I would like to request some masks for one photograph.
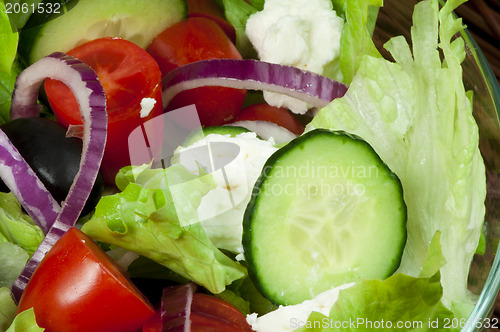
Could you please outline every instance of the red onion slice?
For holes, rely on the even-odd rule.
[[[164,109],[175,96],[182,91],[204,86],[221,86],[242,89],[263,90],[281,93],[301,100],[315,107],[324,107],[336,98],[343,96],[347,90],[347,86],[341,83],[315,73],[288,66],[281,65],[255,60],[244,60],[218,59],[200,61],[182,66],[171,71],[162,79],[163,94],[162,95]]]
[[[193,296],[197,288],[195,284],[191,282],[183,285],[166,287],[163,291],[161,302],[161,331],[182,331],[187,332],[191,331],[191,323],[190,319]]]
[[[78,102],[83,121],[83,144],[80,168],[76,175],[68,194],[53,224],[42,243],[30,260],[14,284],[12,291],[18,301],[29,279],[38,265],[52,245],[71,227],[75,224],[87,200],[97,176],[104,151],[107,132],[107,118],[105,93],[96,73],[90,67],[79,60],[60,52],[56,52],[40,60],[24,70],[17,78],[12,100],[11,117],[13,119],[25,116],[39,116],[39,108],[37,104],[38,91],[45,78],[60,80],[70,88]]]
[[[41,229],[44,233],[48,232],[61,209],[60,205],[53,197],[40,180],[36,174],[15,147],[4,132],[0,129],[0,176],[4,182],[27,212],[33,220]]]

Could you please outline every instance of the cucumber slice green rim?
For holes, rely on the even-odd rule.
[[[26,66],[55,51],[66,52],[90,40],[105,37],[120,37],[136,44],[145,49],[157,35],[170,26],[187,17],[187,4],[184,0],[65,0],[65,6],[71,7],[71,10],[61,10],[61,13],[41,14],[36,13],[30,17],[27,23],[31,28],[21,30],[18,54],[22,63]]]
[[[406,240],[406,210],[401,183],[366,141],[347,133],[316,129],[295,139],[270,157],[254,187],[251,199],[246,209],[243,224],[243,246],[250,276],[263,295],[275,305],[288,305],[300,303],[333,287],[363,279],[384,279],[391,275],[399,266]]]

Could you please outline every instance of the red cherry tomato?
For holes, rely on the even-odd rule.
[[[95,70],[104,88],[106,95],[108,118],[108,134],[106,146],[101,169],[106,183],[114,183],[114,178],[119,169],[130,164],[128,145],[128,137],[132,130],[146,121],[163,113],[161,97],[161,73],[155,60],[143,49],[129,41],[117,38],[101,38],[86,43],[71,50],[66,53],[83,61]],[[47,79],[45,83],[45,89],[51,106],[59,123],[65,126],[83,124],[76,100],[68,87],[59,81]],[[141,102],[145,98],[152,98],[156,101],[153,108],[146,117],[141,117]]]
[[[214,0],[187,0],[188,12],[189,17],[204,17],[212,20],[219,25],[233,43],[237,42],[236,41],[236,35],[235,28],[229,23],[225,20],[225,16],[222,8],[217,5]]]
[[[193,300],[191,308],[192,312],[197,313],[203,314],[207,315],[211,317],[217,317],[225,321],[230,324],[235,326],[239,328],[243,331],[251,331],[251,330],[244,316],[237,308],[230,304],[214,296],[206,294],[198,293],[193,294]]]
[[[158,63],[163,75],[180,66],[201,60],[216,59],[238,59],[242,58],[234,45],[225,34],[220,27],[211,20],[200,17],[193,17],[173,25],[157,36],[149,46],[147,50]],[[196,105],[202,126],[208,126],[220,125],[230,122],[241,109],[246,95],[246,90],[208,86],[180,92],[169,104],[165,110],[172,110],[192,104]]]
[[[142,332],[162,332],[161,329],[161,312],[162,311],[158,310],[151,319],[146,322],[143,326],[142,328]]]
[[[163,309],[166,310],[166,326],[163,326],[164,331],[179,331],[183,330],[187,321],[191,323],[190,332],[247,332],[252,331],[243,314],[230,304],[211,295],[196,293],[192,294],[195,288],[188,284],[184,285],[171,287],[166,289],[162,298],[163,304]],[[190,310],[186,312],[187,299],[192,295],[192,300]],[[143,332],[160,332],[160,330],[155,330],[143,330]],[[151,326],[155,323],[152,322]]]
[[[254,120],[268,121],[274,123],[287,129],[293,133],[299,135],[303,133],[304,129],[304,125],[288,110],[284,108],[280,108],[268,105],[270,104],[262,103],[264,104],[257,104],[251,105],[243,109],[237,116],[234,121],[256,121]]]
[[[239,327],[229,323],[223,319],[219,317],[214,317],[204,313],[192,312],[190,316],[191,322],[191,332],[245,332],[248,331]]]
[[[126,278],[120,270],[111,260],[87,235],[75,228],[71,228],[51,249],[46,255],[32,276],[19,302],[18,313],[33,307],[37,322],[47,332],[137,332],[154,314],[154,310],[137,288]]]

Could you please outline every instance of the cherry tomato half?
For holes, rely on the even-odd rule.
[[[76,228],[70,228],[46,255],[32,276],[19,302],[18,313],[33,307],[38,325],[45,328],[45,332],[137,332],[154,314],[154,310],[137,288],[129,281],[107,255],[86,235]]]
[[[142,328],[142,332],[162,332],[161,327],[161,311],[157,310],[153,317],[144,324]]]
[[[179,331],[183,330],[187,321],[190,321],[190,332],[247,332],[252,331],[244,316],[240,311],[230,304],[214,296],[200,293],[191,294],[194,291],[190,284],[170,287],[165,289],[162,300],[165,313],[166,326],[162,326],[164,331]],[[143,332],[161,332],[158,330],[154,330],[154,326],[158,327],[158,318],[156,317],[149,322],[148,329],[143,329]],[[185,310],[190,293],[192,296],[192,300],[190,310]]]
[[[288,109],[275,107],[265,103],[257,104],[251,105],[243,109],[238,115],[235,119],[235,121],[254,121],[258,120],[263,121],[268,121],[276,124],[287,129],[293,133],[297,135],[302,134],[304,130],[304,126]]]
[[[193,300],[191,308],[192,312],[203,314],[221,319],[230,324],[235,326],[243,331],[251,331],[251,330],[243,314],[234,306],[214,296],[201,293],[195,293],[193,296]]]
[[[163,113],[161,97],[161,73],[157,63],[148,53],[134,43],[118,38],[101,38],[86,43],[71,50],[67,54],[76,57],[93,68],[96,72],[104,88],[106,95],[108,118],[108,133],[106,146],[101,168],[105,182],[113,184],[115,176],[119,169],[130,164],[128,144],[128,136],[134,129],[146,121]],[[49,102],[58,122],[65,126],[82,124],[81,117],[77,101],[67,86],[59,81],[47,79],[45,83],[45,88]],[[141,102],[145,98],[153,98],[155,103],[151,111],[145,116],[141,116]]]
[[[148,46],[147,50],[158,63],[163,75],[180,66],[201,60],[216,59],[242,59],[237,49],[218,25],[209,19],[200,17],[192,17],[169,27],[154,39],[152,43]],[[246,95],[246,90],[221,87],[207,86],[184,91],[175,96],[166,109],[168,111],[192,104],[196,105],[202,126],[208,126],[221,125],[230,122],[241,109]]]

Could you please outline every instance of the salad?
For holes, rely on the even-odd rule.
[[[461,64],[465,57],[464,40],[456,36],[464,27],[452,12],[463,1],[420,1],[414,8],[411,42],[397,35],[383,45],[392,59],[385,59],[371,40],[381,0],[196,0],[152,0],[147,2],[86,0],[17,2],[3,0],[0,16],[0,82],[0,163],[0,175],[5,187],[0,195],[0,331],[204,331],[457,330],[469,326],[499,327],[500,321],[467,322],[477,299],[466,286],[473,255],[484,250],[483,228],[486,190],[485,168],[478,146],[479,132],[472,114],[472,93],[464,89]]]

